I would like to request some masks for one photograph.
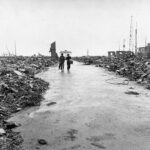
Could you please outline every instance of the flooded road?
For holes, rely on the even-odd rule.
[[[111,150],[150,150],[150,92],[147,90],[131,82],[128,84],[121,84],[125,82],[125,78],[117,77],[112,73],[110,73],[100,68],[97,68],[93,66],[85,66],[76,62],[72,67],[70,72],[64,71],[65,72],[60,72],[57,67],[51,67],[48,71],[38,74],[39,77],[50,83],[50,87],[44,95],[45,99],[39,107],[24,110],[14,115],[10,120],[20,123],[22,125],[14,130],[20,132],[24,139],[23,145],[25,150],[38,150],[36,149],[45,150],[98,150],[102,149]],[[45,146],[38,143],[38,139],[44,139],[48,142]],[[127,91],[135,91],[139,93],[139,95],[126,94]]]

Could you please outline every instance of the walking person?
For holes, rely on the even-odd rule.
[[[71,62],[71,57],[68,53],[66,58],[67,62],[67,70],[69,71],[70,70]]]
[[[65,57],[63,55],[63,53],[61,53],[61,56],[59,58],[59,70],[60,68],[63,72],[64,69],[64,67]]]

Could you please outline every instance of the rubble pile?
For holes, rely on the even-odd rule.
[[[116,72],[116,74],[121,75],[121,76],[126,77],[132,81],[135,81],[140,84],[145,85],[147,89],[150,89],[150,60],[146,58],[138,56],[132,55],[127,55],[124,57],[108,57],[104,56],[97,58],[99,57],[79,57],[73,58],[76,60],[80,62],[84,62],[90,61],[91,63],[89,64],[94,64],[98,67],[102,67],[107,69],[110,71]]]
[[[47,56],[43,56],[39,55],[41,56],[24,57],[23,56],[15,57],[1,57],[0,60],[0,68],[9,69],[14,69],[27,74],[34,74],[39,72],[44,69],[46,68],[44,67],[48,67],[54,64],[55,62],[51,60],[51,58]]]
[[[21,144],[23,140],[19,134],[12,131],[12,129],[16,127],[12,122],[12,124],[6,121],[6,120],[10,117],[11,113],[17,112],[21,110],[25,107],[27,107],[39,105],[43,97],[42,98],[42,93],[48,88],[49,84],[41,79],[35,77],[34,75],[37,73],[54,64],[54,63],[55,62],[51,61],[50,57],[41,56],[25,57],[19,56],[21,57],[1,57],[0,60],[0,149],[3,150],[21,150]]]
[[[101,59],[103,57],[99,56],[83,56],[81,57],[74,57],[73,59],[79,62],[82,62],[86,65],[97,64],[97,60]]]

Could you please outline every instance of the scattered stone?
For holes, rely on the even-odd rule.
[[[106,147],[101,144],[97,143],[92,143],[90,144],[101,149],[106,149]]]
[[[5,124],[6,128],[6,129],[10,130],[19,126],[19,125],[13,122],[6,122],[6,126]]]
[[[124,93],[127,93],[125,94],[133,95],[137,95],[141,94],[135,91],[128,91]]]
[[[19,76],[23,76],[23,75],[20,71],[14,70],[14,74],[15,73]]]
[[[150,85],[149,83],[146,87],[146,89],[150,90]]]
[[[57,104],[56,102],[51,102],[46,105],[49,106]]]
[[[17,112],[18,112],[22,110],[22,108],[18,108],[14,111]]]
[[[136,81],[138,82],[136,83],[141,84],[142,83],[142,79],[140,79]]]
[[[41,149],[38,147],[36,147],[36,149]]]
[[[6,132],[3,128],[2,128],[0,128],[0,136],[1,136],[7,133]]]
[[[75,140],[77,137],[76,136],[78,132],[78,130],[74,129],[70,129],[67,133],[66,137],[65,135],[65,140],[68,140],[75,141]]]
[[[80,145],[76,145],[69,148],[72,149],[77,149],[82,146]]]
[[[135,89],[132,87],[128,88],[131,89]]]
[[[47,145],[47,141],[44,139],[38,139],[38,143],[42,145]]]

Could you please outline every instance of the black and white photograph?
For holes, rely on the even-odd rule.
[[[150,10],[150,0],[0,0],[0,150],[150,150],[150,22],[149,18]]]

